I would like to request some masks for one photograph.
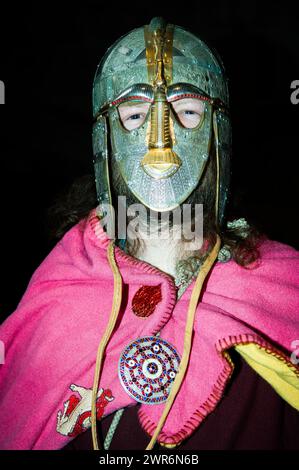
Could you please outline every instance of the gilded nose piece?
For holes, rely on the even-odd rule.
[[[151,108],[151,123],[149,145],[149,151],[144,156],[141,162],[141,165],[143,169],[147,174],[155,179],[160,179],[170,177],[178,170],[181,165],[181,161],[177,154],[172,149],[172,142],[170,134],[170,114],[169,105],[166,100],[165,89],[159,87],[155,92],[154,102]]]
[[[156,179],[160,179],[172,176],[176,172],[180,166],[181,162],[179,158],[175,152],[171,148],[155,149],[154,148],[149,150],[144,157],[141,163],[144,171],[150,176]]]

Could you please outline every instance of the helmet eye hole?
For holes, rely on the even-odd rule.
[[[121,103],[118,107],[118,111],[121,122],[125,129],[129,131],[137,129],[143,125],[146,119],[150,107],[150,103],[142,101],[128,101]]]
[[[177,119],[182,126],[189,129],[193,129],[198,127],[202,124],[204,116],[205,104],[202,100],[195,98],[183,98],[172,102],[172,109]]]

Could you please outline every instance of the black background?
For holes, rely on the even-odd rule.
[[[93,77],[98,63],[108,47],[118,38],[132,29],[149,23],[153,16],[162,16],[169,22],[183,26],[197,34],[220,53],[230,79],[231,107],[233,126],[233,154],[232,215],[249,217],[272,238],[299,248],[297,203],[298,199],[298,155],[299,105],[293,105],[290,100],[292,81],[299,80],[299,17],[296,2],[240,1],[216,0],[157,5],[151,2],[103,2],[98,0],[81,2],[21,2],[8,8],[2,1],[0,8],[0,78],[6,85],[6,104],[0,107],[1,201],[1,243],[2,287],[1,306],[3,318],[13,311],[21,297],[33,272],[52,247],[47,239],[46,212],[58,191],[70,184],[75,177],[92,172],[91,131],[91,94]]]

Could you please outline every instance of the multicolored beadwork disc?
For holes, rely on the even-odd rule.
[[[120,357],[119,366],[119,374],[120,380],[126,392],[138,402],[149,404],[158,404],[167,400],[172,385],[177,373],[180,361],[180,357],[174,347],[168,342],[156,336],[149,336],[141,338],[135,340],[127,346]]]

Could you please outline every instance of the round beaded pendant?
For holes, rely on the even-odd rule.
[[[119,375],[121,383],[127,393],[138,402],[148,404],[158,404],[166,401],[170,392],[171,387],[178,371],[180,361],[180,357],[174,347],[167,341],[155,336],[150,336],[141,338],[135,340],[127,346],[120,357],[119,366]]]

